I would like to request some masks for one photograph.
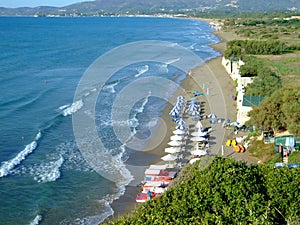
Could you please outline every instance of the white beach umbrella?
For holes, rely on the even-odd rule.
[[[186,131],[177,129],[178,130],[174,130],[173,133],[174,134],[178,135],[182,135],[186,133]]]
[[[201,150],[197,149],[193,151],[191,151],[192,156],[193,155],[203,156],[207,154],[208,153],[204,150]]]
[[[197,142],[204,141],[207,139],[203,137],[193,137],[190,139],[194,142]]]
[[[168,154],[160,158],[164,161],[173,161],[177,159],[177,156],[170,154]]]
[[[173,140],[174,141],[170,141],[168,144],[168,145],[176,147],[177,145],[177,147],[182,145],[183,143],[182,142]]]
[[[196,125],[195,126],[196,128],[201,129],[203,128],[203,126],[201,122],[202,121],[198,121]]]
[[[196,132],[192,132],[191,135],[195,137],[203,137],[208,134],[206,133],[208,132],[203,132],[199,131],[201,132],[198,131]]]
[[[180,141],[183,140],[184,137],[179,135],[174,135],[170,137],[170,140]]]
[[[240,123],[236,121],[234,122],[233,122],[229,125],[234,126],[239,126]]]
[[[170,148],[165,148],[165,152],[167,153],[171,153],[172,154],[181,152],[181,148],[177,147],[168,147]]]
[[[189,163],[192,164],[201,159],[199,158],[194,158],[190,160]]]

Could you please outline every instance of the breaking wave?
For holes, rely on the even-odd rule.
[[[65,105],[58,108],[60,109],[62,108],[63,109],[62,114],[64,116],[66,116],[71,115],[79,110],[83,107],[83,101],[81,100],[79,100],[75,102],[70,105]]]
[[[42,216],[41,215],[37,215],[30,223],[29,225],[37,225],[41,222],[42,218]]]
[[[37,148],[37,142],[41,137],[41,132],[39,131],[35,138],[30,144],[26,145],[24,149],[20,152],[13,158],[10,160],[3,162],[2,163],[0,169],[0,177],[4,177],[11,173],[12,170],[24,160],[30,154]]]
[[[137,72],[139,72],[133,76],[138,77],[145,73],[149,70],[149,66],[147,65],[143,65],[145,66],[141,66],[137,68]]]

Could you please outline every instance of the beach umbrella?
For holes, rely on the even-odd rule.
[[[177,100],[183,100],[185,98],[183,96],[179,96],[178,95]]]
[[[165,152],[167,153],[171,153],[172,154],[181,152],[181,148],[177,147],[168,147],[170,148],[165,148]]]
[[[203,126],[201,122],[202,121],[198,121],[196,125],[195,126],[196,128],[201,129],[203,128]]]
[[[184,125],[185,123],[185,121],[181,119],[180,119],[175,122],[179,125]]]
[[[217,118],[217,115],[215,114],[210,114],[206,117],[208,118],[212,118],[210,119]]]
[[[191,119],[194,121],[199,121],[201,119],[200,116],[195,116]]]
[[[190,105],[189,104],[188,110],[190,111],[197,110],[198,109],[198,105],[195,103]]]
[[[191,141],[196,142],[204,141],[207,139],[203,137],[193,137],[192,136]]]
[[[203,156],[207,154],[208,153],[204,150],[201,150],[197,149],[193,151],[191,151],[192,156],[193,155]]]
[[[164,161],[173,161],[177,159],[177,156],[170,154],[168,154],[160,158]]]
[[[183,143],[182,142],[173,140],[174,141],[170,141],[168,144],[168,145],[173,146],[177,147],[176,146],[178,147],[182,145]]]
[[[233,122],[229,125],[234,126],[238,126],[240,123],[236,121],[234,122]]]
[[[191,135],[195,137],[205,137],[207,134],[207,132],[203,132],[199,131],[201,132],[197,131],[199,132],[192,132]]]
[[[179,111],[176,110],[172,110],[170,113],[171,116],[175,116],[179,115]]]
[[[194,158],[190,160],[189,163],[192,164],[201,159],[199,158]]]
[[[180,141],[183,140],[184,136],[176,135],[174,135],[170,137],[170,140]]]
[[[178,135],[182,135],[186,133],[184,130],[182,130],[176,129],[178,130],[174,130],[173,133],[174,134]]]
[[[195,110],[196,111],[191,111],[190,114],[192,116],[199,115],[199,112]]]
[[[183,125],[178,125],[180,126],[176,126],[176,129],[181,130],[185,130],[185,126]]]

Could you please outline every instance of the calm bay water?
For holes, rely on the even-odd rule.
[[[136,41],[151,40],[167,41],[184,47],[192,51],[205,61],[219,55],[207,45],[218,42],[207,23],[187,19],[110,17],[106,18],[48,18],[2,17],[0,21],[0,130],[0,224],[97,224],[112,213],[109,203],[116,198],[124,191],[124,187],[104,178],[94,171],[84,159],[75,143],[72,126],[72,115],[82,108],[83,99],[73,103],[74,92],[80,79],[91,63],[104,53],[121,45]],[[125,68],[110,79],[100,95],[96,108],[96,124],[99,135],[103,138],[105,146],[122,164],[128,157],[125,146],[114,137],[110,115],[111,105],[118,93],[127,85],[139,78],[156,75],[178,82],[185,77],[167,63],[141,62]],[[160,116],[162,110],[167,103],[152,97],[150,92],[149,96],[138,102],[131,111],[129,122],[133,134],[148,136],[146,127],[155,122],[151,118]],[[175,90],[165,90],[171,93]]]

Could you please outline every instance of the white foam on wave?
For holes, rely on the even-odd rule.
[[[182,58],[178,57],[174,59],[171,59],[165,62],[165,64],[169,65],[170,64],[174,63],[181,60],[181,59]]]
[[[43,163],[39,165],[30,168],[30,174],[34,176],[34,180],[35,180],[40,183],[52,182],[55,181],[61,177],[60,169],[64,162],[64,159],[61,155],[60,158],[57,160]]]
[[[63,110],[70,106],[70,104],[66,104],[66,105],[61,106],[60,105],[59,110]]]
[[[104,200],[99,200],[99,204],[102,205],[103,205],[103,209],[99,211],[99,214],[90,216],[87,216],[83,218],[77,218],[73,221],[66,221],[66,220],[61,222],[60,225],[70,224],[75,225],[94,225],[102,223],[106,218],[112,215],[113,215],[114,212],[110,205],[108,201]]]
[[[37,225],[41,222],[42,218],[42,216],[41,215],[37,215],[29,224],[30,225]]]
[[[137,72],[139,72],[133,76],[138,77],[145,73],[149,70],[149,66],[147,65],[142,65],[144,66],[140,66],[137,68]]]
[[[71,115],[76,112],[82,108],[84,104],[82,100],[79,100],[75,102],[70,105],[70,106],[66,108],[62,111],[62,115],[65,116]]]
[[[190,51],[191,50],[194,50],[196,45],[197,45],[197,43],[193,43],[193,44],[189,46]]]
[[[63,143],[57,146],[56,149],[58,153],[58,154],[62,155],[64,159],[63,168],[67,170],[82,171],[86,172],[93,171],[93,170],[86,161],[83,157],[76,144],[74,141],[68,141],[70,142]]]
[[[149,99],[150,95],[151,97],[151,92],[149,92],[149,93],[143,101],[140,107],[134,110],[137,112],[134,114],[133,114],[132,118],[127,121],[127,124],[134,129],[133,130],[131,137],[128,139],[131,139],[136,133],[136,129],[139,125],[139,121],[137,117],[137,116],[139,113],[143,113],[146,105],[148,103]]]
[[[4,177],[11,173],[12,170],[24,160],[30,154],[37,148],[37,142],[41,137],[42,135],[40,131],[39,131],[34,140],[30,144],[26,145],[24,149],[20,152],[13,158],[12,159],[1,163],[0,172],[0,177]]]

